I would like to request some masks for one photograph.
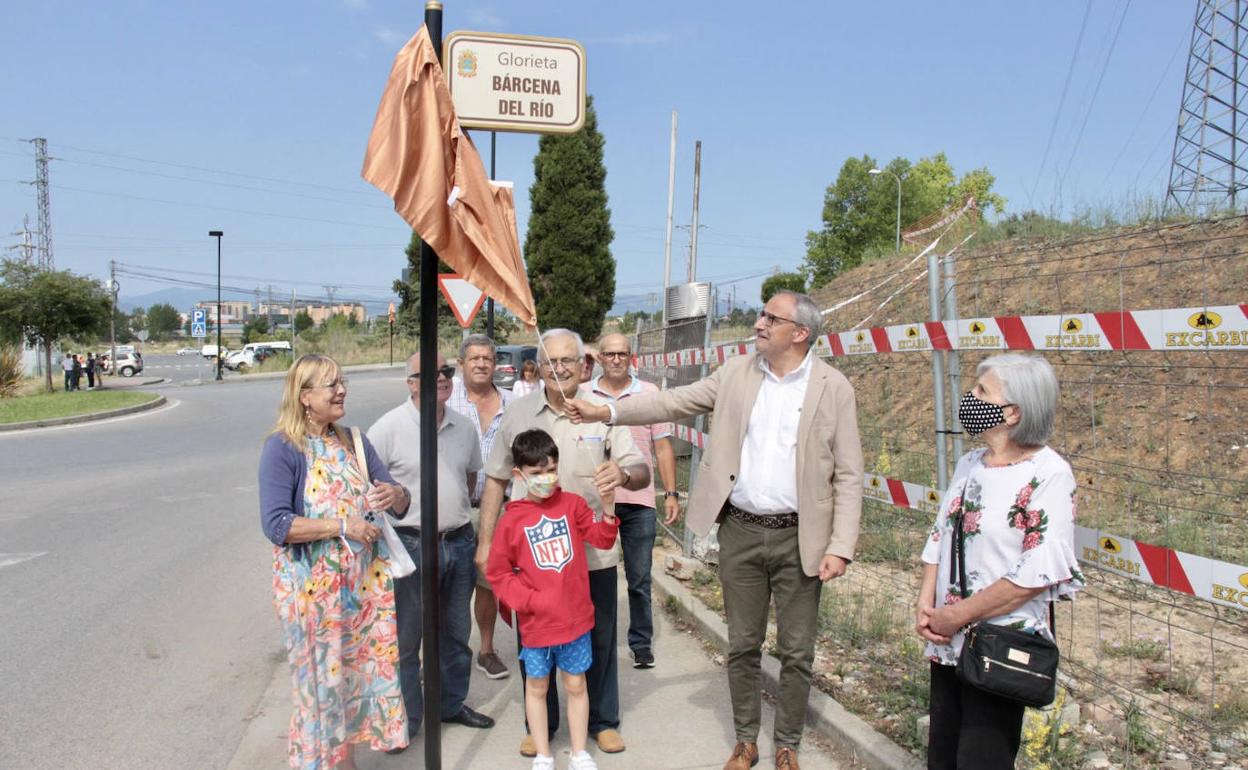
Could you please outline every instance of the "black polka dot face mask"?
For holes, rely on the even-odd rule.
[[[958,416],[964,430],[971,435],[978,435],[1005,422],[1003,406],[984,401],[974,396],[972,392],[966,392],[959,405]]]

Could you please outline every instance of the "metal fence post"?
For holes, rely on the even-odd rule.
[[[948,478],[944,389],[945,384],[944,367],[944,359],[939,351],[933,350],[931,354],[933,378],[934,401],[936,466],[937,487],[943,491],[948,485]],[[930,314],[929,321],[941,321],[939,259],[934,249],[928,253],[928,279]]]
[[[703,352],[703,362],[701,366],[701,378],[709,376],[709,364],[705,356],[706,349],[710,347],[716,307],[717,303],[717,288],[711,288],[711,301],[707,311],[702,348]],[[702,449],[694,443],[691,450],[690,471],[690,490],[696,480],[697,469],[700,464]],[[693,538],[693,533],[686,523],[684,535],[683,552],[686,556],[692,554]],[[700,434],[704,432],[706,418],[704,414],[699,414],[695,419],[694,428]]]
[[[960,352],[956,349],[943,352],[948,365],[949,392],[951,401],[949,408],[950,414],[949,424],[952,437],[952,455],[955,461],[963,455],[962,427],[958,415],[958,401],[961,390]],[[956,290],[956,260],[953,250],[944,257],[944,319],[955,322],[958,317]]]

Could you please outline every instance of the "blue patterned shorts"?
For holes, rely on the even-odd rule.
[[[527,677],[541,678],[549,676],[552,669],[557,666],[560,670],[570,674],[581,674],[588,670],[592,662],[592,648],[590,640],[590,632],[586,633],[574,640],[563,644],[537,648],[523,647],[519,655],[520,660],[524,663]]]

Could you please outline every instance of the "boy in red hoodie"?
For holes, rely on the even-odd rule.
[[[516,466],[512,472],[516,488],[527,491],[523,499],[513,499],[498,522],[490,550],[486,575],[499,601],[516,610],[524,646],[519,655],[526,669],[525,710],[538,753],[531,766],[535,770],[554,770],[548,736],[545,703],[551,669],[560,668],[567,700],[567,716],[572,743],[570,770],[596,770],[596,764],[586,750],[589,704],[584,674],[591,662],[590,631],[594,624],[594,610],[590,597],[584,542],[601,549],[612,548],[618,532],[618,519],[609,513],[599,522],[583,498],[558,488],[558,448],[551,436],[543,430],[528,430],[517,435],[511,449]],[[604,510],[611,511],[611,500],[603,498]]]

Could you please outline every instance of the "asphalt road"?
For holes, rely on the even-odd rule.
[[[285,657],[270,598],[271,548],[259,530],[256,473],[261,441],[274,421],[281,383],[280,379],[158,389],[170,399],[170,407],[105,422],[0,434],[0,598],[0,768],[123,768],[224,767],[237,747],[248,716]],[[345,422],[365,427],[406,396],[406,387],[394,371],[352,374]]]
[[[156,376],[166,378],[176,382],[182,382],[197,379],[213,379],[215,375],[215,362],[196,355],[179,356],[171,354],[161,355],[144,355],[144,376]],[[237,374],[226,369],[223,373],[228,378]]]

